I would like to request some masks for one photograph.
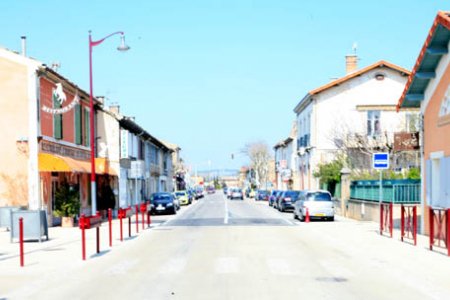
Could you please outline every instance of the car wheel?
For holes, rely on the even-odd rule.
[[[173,215],[177,214],[177,210],[175,206],[172,208],[172,214],[175,214]]]
[[[294,208],[293,215],[293,219],[296,220],[297,218],[297,216]]]
[[[332,217],[331,218],[330,216],[329,221],[334,221],[334,216]]]
[[[279,209],[280,212],[284,212],[284,208],[283,205],[280,204]]]
[[[303,214],[302,213],[299,220],[302,222],[306,221],[305,220],[305,218]]]

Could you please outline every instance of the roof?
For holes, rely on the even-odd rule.
[[[443,55],[448,54],[448,46],[450,39],[450,12],[444,12],[440,11],[437,15],[417,59],[414,67],[409,77],[397,106],[397,111],[402,108],[420,107],[420,103],[424,100],[424,94],[431,79],[435,78],[436,69]]]
[[[167,146],[169,148],[175,151],[178,151],[182,149],[178,146],[179,145],[174,144],[161,140],[161,142]]]
[[[285,146],[294,140],[290,137],[289,137],[286,139],[281,141],[274,146],[274,148],[275,150],[281,147],[287,147]]]
[[[301,105],[306,99],[310,97],[335,86],[339,85],[344,82],[361,75],[376,68],[387,67],[399,72],[403,75],[410,75],[410,71],[408,70],[383,60],[377,62],[358,71],[353,72],[339,79],[333,81],[323,86],[313,90],[308,93],[299,103],[294,110],[295,112]]]

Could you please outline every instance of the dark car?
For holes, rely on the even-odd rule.
[[[268,201],[269,193],[269,191],[265,190],[259,190],[256,195],[255,200],[259,201],[260,200]]]
[[[177,202],[174,196],[170,193],[153,193],[150,198],[151,206],[151,212],[154,213],[169,213],[176,214],[176,213],[179,208],[177,204]]]
[[[273,208],[275,208],[276,210],[278,203],[278,202],[281,196],[284,191],[282,190],[278,190],[276,194],[274,195]]]
[[[289,191],[284,191],[278,199],[277,206],[278,210],[282,212],[289,209],[290,210],[294,210],[294,206],[300,194],[300,191],[296,191],[288,190]]]
[[[223,190],[224,194],[227,195],[228,187],[224,187]]]
[[[274,190],[270,193],[269,198],[269,206],[273,206],[275,199],[275,197],[279,191],[278,190]]]

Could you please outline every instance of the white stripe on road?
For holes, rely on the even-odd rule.
[[[112,266],[103,272],[103,274],[110,275],[119,275],[126,274],[128,270],[132,267],[138,262],[140,261],[139,259],[136,259],[132,260],[127,260],[121,261]]]
[[[223,274],[230,274],[237,273],[239,270],[239,262],[237,258],[229,257],[221,257],[223,258],[218,258],[216,261],[216,273]]]
[[[291,265],[283,259],[277,258],[268,258],[267,261],[267,265],[269,269],[270,272],[275,275],[298,275],[298,271],[294,269]]]
[[[343,264],[338,263],[334,261],[320,261],[319,264],[329,273],[334,277],[338,277],[347,278],[355,276],[355,274],[351,271],[343,266]]]
[[[229,218],[228,209],[227,198],[223,198],[225,199],[225,213],[224,220],[224,224],[228,224],[228,216]]]
[[[187,263],[187,258],[173,258],[168,261],[159,269],[158,273],[161,274],[180,274],[184,269]]]

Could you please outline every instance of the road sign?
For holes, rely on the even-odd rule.
[[[374,153],[373,156],[373,168],[376,169],[388,169],[389,167],[389,154],[387,153]]]

